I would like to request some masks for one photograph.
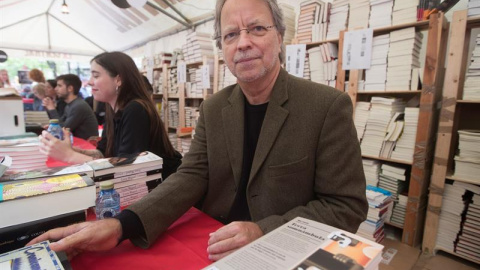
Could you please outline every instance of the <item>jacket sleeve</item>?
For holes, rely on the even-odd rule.
[[[363,169],[360,148],[352,116],[352,104],[348,95],[342,94],[337,96],[328,111],[319,138],[316,151],[314,188],[315,198],[304,205],[296,207],[281,215],[272,215],[256,222],[265,234],[298,216],[314,220],[355,233],[360,225],[366,218],[368,207],[366,196],[366,184]]]

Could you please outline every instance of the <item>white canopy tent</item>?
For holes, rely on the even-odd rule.
[[[46,53],[60,53],[71,55],[93,56],[104,51],[124,51],[146,43],[172,33],[194,27],[212,19],[215,0],[152,0],[140,8],[131,7],[126,9],[122,9],[113,4],[111,0],[66,0],[69,10],[69,14],[62,14],[61,8],[64,0],[0,0],[0,49],[6,51],[8,55],[10,50],[22,50]]]

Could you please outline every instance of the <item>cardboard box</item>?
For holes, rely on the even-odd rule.
[[[10,95],[12,96],[6,96],[0,97],[0,107],[2,112],[0,118],[0,136],[15,135],[21,134],[25,133],[25,127],[23,105],[21,96]]]

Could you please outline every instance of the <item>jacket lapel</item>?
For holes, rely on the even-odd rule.
[[[287,101],[288,97],[287,88],[288,78],[288,74],[285,70],[281,69],[272,91],[272,93],[267,110],[263,123],[258,141],[250,174],[249,183],[255,176],[264,162],[274,143],[289,113],[290,112],[281,106]]]
[[[222,111],[222,119],[226,137],[227,147],[228,154],[234,176],[235,185],[238,187],[240,181],[242,168],[243,156],[244,130],[244,96],[238,84],[237,83],[229,98],[230,105],[223,108]]]

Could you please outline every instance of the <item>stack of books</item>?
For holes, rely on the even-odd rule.
[[[320,13],[323,12],[322,8],[324,4],[321,0],[308,0],[300,3],[300,13],[298,18],[297,31],[297,35],[298,43],[308,43],[312,42],[313,33],[320,19]]]
[[[43,126],[49,124],[49,119],[48,115],[46,111],[26,111],[24,112],[25,122],[27,124],[35,124]]]
[[[394,2],[394,4],[392,16],[392,25],[396,25],[415,22],[417,21],[417,8],[419,4],[419,0],[402,0],[400,1],[398,0]]]
[[[172,61],[173,54],[171,53],[165,52],[161,52],[157,54],[156,54],[152,57],[153,59],[153,68],[160,68],[165,64],[170,64]],[[149,67],[148,63],[149,59],[148,57],[144,57],[142,60],[142,70],[146,72]]]
[[[185,122],[185,127],[193,127],[195,122],[195,117],[196,113],[194,113],[200,109],[197,107],[185,107],[185,118],[186,124]]]
[[[463,100],[480,100],[480,90],[478,86],[480,82],[480,33],[476,38],[475,42],[475,46],[472,53],[470,63],[467,71],[465,75],[465,81],[463,91]],[[480,5],[480,0],[479,3]]]
[[[334,0],[331,5],[330,16],[329,21],[326,39],[328,40],[333,39],[338,39],[340,31],[348,29],[347,28],[349,13],[349,0]]]
[[[175,128],[179,127],[179,101],[177,100],[168,100],[168,127]]]
[[[152,86],[154,90],[153,90],[155,94],[163,94],[163,76],[163,71],[159,70],[154,70],[153,73],[153,81]]]
[[[379,161],[368,159],[362,159],[362,162],[366,181],[367,187],[368,185],[373,186],[377,186],[378,184],[379,179],[380,165],[381,165]]]
[[[390,32],[390,43],[388,55],[387,81],[386,86],[387,91],[392,90],[417,90],[418,88],[420,71],[420,64],[419,57],[423,34],[420,32],[416,32],[414,27],[404,29]]]
[[[399,138],[391,155],[391,159],[401,160],[409,162],[412,162],[414,154],[416,137],[419,114],[420,113],[419,108],[415,107],[406,107],[404,114],[404,124],[403,131]]]
[[[294,7],[291,6],[285,3],[279,3],[279,5],[282,11],[284,21],[286,28],[283,40],[285,45],[286,44],[291,44],[292,40],[295,36],[295,21],[296,15]]]
[[[480,0],[469,0],[468,3],[468,17],[471,17],[480,15]]]
[[[208,56],[213,57],[214,53],[213,45],[213,41],[211,35],[207,33],[201,33],[195,31],[187,35],[186,40],[186,46],[182,46],[183,53],[184,55],[184,59],[186,63],[193,63],[202,61],[203,56]]]
[[[336,44],[330,43],[325,43],[313,48],[308,50],[309,60],[310,79],[315,82],[335,87],[336,77],[338,60],[338,49]]]
[[[309,80],[311,79],[310,62],[310,56],[307,49],[305,54],[304,67],[303,78],[307,80]]]
[[[391,118],[396,112],[403,112],[405,107],[405,102],[398,98],[376,97],[372,97],[371,102],[371,108],[366,127],[363,139],[362,138],[361,146],[362,154],[365,155],[374,156],[378,157],[382,148],[383,142],[387,132],[387,128]]]
[[[458,152],[454,159],[455,161],[455,167],[454,176],[459,178],[468,179],[473,181],[478,184],[480,184],[480,130],[458,130],[459,137]]]
[[[147,194],[151,190],[155,188],[162,180],[161,174],[163,163],[163,159],[150,152],[141,152],[129,156],[100,159],[95,160],[85,163],[93,169],[93,179],[96,183],[97,191],[97,195],[100,190],[100,182],[108,180],[113,182],[116,190],[120,196],[120,202],[122,207],[127,206],[137,201]]]
[[[454,244],[461,229],[462,215],[465,209],[465,203],[462,199],[466,192],[466,188],[456,182],[453,183],[449,182],[445,182],[442,204],[442,211],[440,212],[436,247],[453,253],[456,245]]]
[[[14,136],[6,136],[0,137],[0,157],[9,156],[12,158],[12,163],[7,171],[16,172],[29,171],[27,170],[46,168],[47,156],[39,151],[39,140],[37,135],[33,133],[27,133]]]
[[[392,201],[390,196],[390,192],[380,188],[372,186],[367,186],[366,194],[369,205],[366,221],[362,222],[359,227],[357,234],[368,239],[376,242],[380,242],[384,239],[385,235],[384,227],[384,223],[390,208],[391,210]]]
[[[371,66],[369,70],[365,70],[365,80],[364,91],[385,91],[387,76],[387,59],[389,50],[390,38],[390,34],[387,34],[374,37],[372,43],[372,55]]]
[[[382,188],[391,192],[393,201],[397,201],[400,194],[406,191],[407,187],[407,169],[403,167],[399,166],[395,166],[387,164],[381,164],[381,170],[379,173],[379,178],[378,187]]]
[[[371,106],[370,102],[366,102],[358,101],[355,106],[354,120],[355,128],[356,126],[357,136],[360,143],[362,141],[365,130],[369,115],[369,113]]]
[[[40,234],[50,229],[60,226],[64,226],[78,222],[85,221],[85,210],[95,205],[95,185],[91,178],[87,176],[81,176],[77,174],[69,174],[69,175],[27,179],[1,182],[0,187],[0,212],[2,216],[0,220],[0,252],[6,252],[21,247]]]
[[[392,16],[394,0],[370,0],[370,4],[371,8],[370,13],[369,28],[376,28],[387,27],[392,25]]]
[[[370,0],[356,0],[354,1],[350,1],[350,11],[348,23],[348,29],[351,30],[359,29],[368,28],[369,24],[370,8]]]
[[[390,158],[398,140],[403,131],[405,122],[404,121],[404,113],[396,112],[390,120],[387,128],[387,132],[385,136],[380,154],[380,157],[385,158]]]
[[[171,68],[167,80],[167,89],[168,97],[178,98],[179,96],[179,92],[177,80],[177,68]]]
[[[398,194],[397,200],[394,204],[392,214],[390,219],[390,223],[403,228],[405,221],[406,209],[408,200],[408,196],[403,194]]]
[[[480,187],[473,185],[464,183],[464,185],[468,191],[466,195],[467,197],[467,201],[466,210],[464,215],[464,219],[462,223],[462,228],[458,236],[456,243],[455,252],[465,257],[470,258],[477,262],[480,261],[480,253],[478,249],[478,243],[480,240],[479,232],[480,224]]]
[[[230,85],[236,84],[237,83],[237,79],[236,78],[231,72],[227,66],[226,64],[221,64],[219,68],[219,87],[218,89],[220,90]]]

